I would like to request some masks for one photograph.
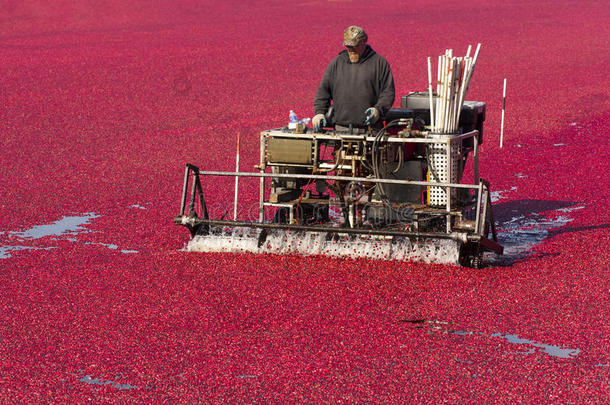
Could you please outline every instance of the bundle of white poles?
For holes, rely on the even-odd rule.
[[[473,57],[470,56],[472,46],[469,46],[465,57],[453,57],[453,49],[447,49],[444,55],[440,55],[438,59],[438,69],[436,94],[433,94],[432,81],[432,67],[431,58],[428,56],[428,90],[430,106],[431,122],[431,128],[432,132],[445,134],[457,132],[462,106],[475,68],[481,45],[479,42]]]

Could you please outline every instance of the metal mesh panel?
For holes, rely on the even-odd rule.
[[[433,182],[450,183],[458,183],[459,179],[459,161],[461,154],[461,143],[456,141],[451,143],[450,152],[451,166],[449,163],[447,151],[448,145],[445,143],[437,143],[428,145],[427,149],[429,165],[429,181]],[[447,190],[445,187],[431,186],[428,191],[429,195],[429,204],[433,206],[445,206],[447,203]],[[457,193],[457,189],[450,189],[451,204],[455,204]]]

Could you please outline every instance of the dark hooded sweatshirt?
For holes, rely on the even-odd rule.
[[[358,63],[351,63],[346,49],[341,51],[337,57],[330,62],[324,74],[320,85],[315,96],[314,105],[315,114],[324,114],[328,111],[332,99],[334,105],[333,122],[344,126],[362,126],[365,116],[364,111],[371,107],[377,108],[382,118],[393,104],[395,96],[395,89],[393,77],[389,64],[385,58],[377,54],[368,44]]]

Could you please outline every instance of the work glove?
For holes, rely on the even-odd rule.
[[[314,130],[314,132],[319,132],[322,127],[326,126],[326,122],[325,115],[323,114],[318,114],[313,117],[312,123]]]
[[[371,107],[366,110],[365,111],[365,117],[366,115],[365,123],[366,125],[370,125],[376,123],[379,118],[380,115],[379,110],[374,107]]]

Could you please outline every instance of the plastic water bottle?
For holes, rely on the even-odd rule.
[[[297,123],[298,121],[297,116],[293,110],[290,110],[289,115],[289,122],[292,123]]]

